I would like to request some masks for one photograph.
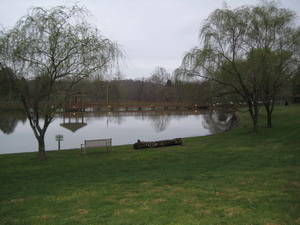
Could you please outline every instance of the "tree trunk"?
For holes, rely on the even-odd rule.
[[[252,101],[249,101],[248,104],[249,112],[251,116],[253,125],[253,133],[258,133],[258,107],[257,103],[252,103]]]
[[[258,133],[258,118],[257,117],[252,119],[253,123],[253,133]]]
[[[133,146],[134,149],[136,150],[146,148],[153,148],[169,146],[177,145],[181,145],[182,143],[182,142],[181,138],[175,138],[177,139],[165,140],[158,141],[152,142],[145,142],[138,140]]]
[[[274,104],[273,102],[269,103],[266,103],[265,105],[267,116],[267,128],[272,128],[272,115]]]
[[[38,137],[38,146],[39,160],[42,161],[46,160],[45,148],[45,144],[44,135],[40,135],[42,136]]]
[[[271,112],[267,110],[267,128],[272,128],[272,113]]]

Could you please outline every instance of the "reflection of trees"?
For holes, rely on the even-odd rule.
[[[215,133],[223,131],[230,128],[231,123],[232,115],[231,113],[215,111],[211,111],[206,113],[199,111],[183,111],[179,110],[173,111],[169,111],[152,111],[116,112],[118,111],[110,112],[86,112],[81,114],[80,121],[84,118],[87,124],[102,120],[106,122],[107,126],[112,123],[120,125],[126,122],[126,117],[133,117],[137,120],[145,120],[150,121],[150,123],[153,128],[157,133],[162,132],[175,120],[179,121],[184,118],[191,115],[198,117],[203,115],[203,119],[202,123],[204,128],[208,129],[211,133]],[[26,117],[21,113],[1,113],[0,120],[0,129],[3,133],[8,134],[13,133],[18,123],[21,121],[24,123],[26,121]],[[64,118],[65,114],[57,114],[56,117]]]
[[[150,120],[152,125],[157,132],[160,132],[166,129],[172,119],[173,121],[174,119],[179,120],[191,114],[191,111],[181,111],[177,110],[179,111],[121,111],[99,112],[91,112],[85,113],[85,119],[87,122],[91,122],[97,120],[102,120],[106,119],[106,124],[113,123],[120,125],[125,122],[126,122],[126,117],[133,117],[138,120]]]
[[[162,132],[167,129],[171,122],[175,120],[179,121],[184,118],[188,116],[193,115],[198,118],[199,116],[203,117],[202,123],[204,128],[208,129],[211,133],[215,133],[223,131],[230,128],[232,113],[223,112],[217,111],[195,111],[187,110],[189,111],[178,110],[170,111],[166,110],[162,111],[147,111],[126,111],[96,112],[84,112],[84,118],[87,123],[93,123],[93,121],[98,121],[102,120],[106,121],[107,126],[112,123],[120,125],[126,122],[126,117],[133,117],[137,120],[149,120],[151,125],[157,133]]]
[[[121,115],[123,114],[108,112],[107,115],[107,125],[108,127],[109,123],[114,123],[120,125],[125,122],[126,122],[126,118],[123,116]]]
[[[202,123],[203,127],[207,129],[212,133],[216,133],[227,130],[230,127],[231,123],[232,114],[230,113],[218,111],[211,111],[207,114],[203,115],[203,119],[204,119]]]
[[[113,111],[109,112],[93,112],[85,113],[86,122],[87,121],[89,121],[105,119],[108,127],[109,123],[114,123],[120,125],[125,122],[126,122],[126,117],[134,117],[135,119],[144,120],[150,120],[152,126],[156,132],[161,132],[165,130],[168,126],[172,120],[179,120],[191,114],[191,111],[136,111],[126,111],[124,112]]]
[[[149,120],[150,120],[151,124],[151,125],[157,133],[164,131],[174,119],[179,120],[190,115],[190,110],[188,113],[185,111],[145,111],[141,112],[136,112],[135,117],[136,119]]]
[[[7,118],[1,117],[0,120],[0,129],[3,133],[8,134],[9,134],[13,133],[18,123],[19,122],[17,118]]]
[[[24,123],[26,121],[26,117],[22,114],[24,113],[9,112],[11,113],[1,113],[0,122],[0,130],[5,134],[9,134],[13,133],[18,123],[21,121]]]
[[[149,116],[149,120],[151,121],[151,125],[157,133],[164,131],[170,123],[172,119],[172,116],[166,115],[158,115],[156,116]]]

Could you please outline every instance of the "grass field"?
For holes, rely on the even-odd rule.
[[[165,225],[169,224],[198,225],[226,224],[235,225],[275,225],[300,224],[300,105],[286,107],[278,106],[274,112],[274,128],[270,129],[265,128],[265,116],[261,114],[259,134],[251,134],[251,123],[247,113],[240,113],[240,122],[238,127],[230,131],[210,136],[184,139],[182,146],[134,151],[131,146],[122,146],[114,147],[111,153],[95,150],[84,156],[80,155],[78,150],[47,152],[48,161],[43,162],[37,161],[37,153],[0,155],[0,224],[34,224],[38,225],[51,224],[70,224],[149,225]]]

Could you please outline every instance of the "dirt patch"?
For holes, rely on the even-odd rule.
[[[216,197],[217,196],[221,196],[225,197],[229,195],[229,194],[221,192],[215,192]]]
[[[300,217],[296,219],[295,222],[296,224],[300,224]]]
[[[187,191],[186,188],[180,187],[174,187],[176,188],[172,188],[171,191],[174,192],[183,192]]]
[[[280,224],[268,223],[268,224],[265,225],[280,225]]]
[[[130,193],[125,196],[130,197],[137,197],[139,195],[135,193]]]
[[[155,203],[159,203],[167,201],[164,199],[159,198],[161,199],[155,199],[150,202]]]
[[[294,181],[295,182],[291,182],[291,184],[299,188],[300,188],[300,182]]]
[[[43,219],[52,219],[56,218],[56,215],[52,214],[46,214],[44,215],[36,216],[36,218]]]
[[[88,214],[88,210],[84,209],[79,209],[78,208],[77,213],[81,215],[85,215]]]
[[[241,195],[238,195],[233,198],[233,199],[237,200],[243,198]]]
[[[206,210],[202,209],[197,212],[203,215],[210,215],[212,213],[211,210]]]
[[[123,210],[122,210],[114,212],[114,215],[119,215],[117,216],[124,214],[125,213],[126,214],[130,214],[135,213],[135,210],[131,209],[125,209]]]
[[[146,201],[141,204],[146,205],[158,204],[164,202],[168,201],[166,199],[158,198],[160,199],[155,199],[150,201]]]
[[[123,205],[127,203],[128,203],[129,199],[123,199],[118,202]]]
[[[227,216],[231,217],[235,215],[238,215],[244,212],[240,207],[235,207],[231,208],[228,208],[224,210],[227,215]]]
[[[239,190],[240,189],[230,187],[228,188],[223,189],[227,192],[238,192]]]
[[[13,199],[9,202],[14,203],[20,203],[24,202],[25,199],[21,198],[19,199]]]
[[[239,178],[236,180],[239,184],[244,185],[252,184],[256,182],[256,177],[251,177],[247,178]]]
[[[199,203],[195,203],[197,204],[193,204],[194,207],[198,208],[202,208],[206,205]]]
[[[117,201],[116,198],[116,196],[111,196],[105,199],[108,201],[113,201],[113,202]]]

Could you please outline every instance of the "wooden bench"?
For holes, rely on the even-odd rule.
[[[105,147],[107,151],[111,151],[112,149],[112,138],[108,139],[104,139],[92,140],[85,140],[83,145],[82,143],[81,146],[81,153],[84,154],[85,154],[87,149],[89,148],[100,147]]]

